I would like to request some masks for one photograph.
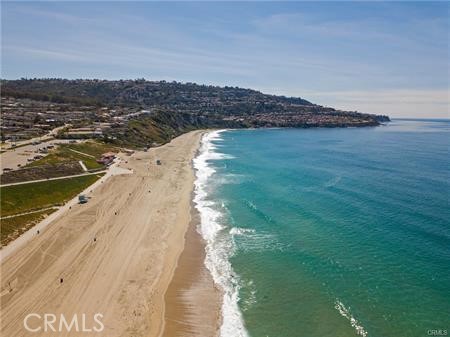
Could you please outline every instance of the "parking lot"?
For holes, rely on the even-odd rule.
[[[52,146],[63,143],[66,144],[70,142],[70,140],[56,139],[48,141],[37,144],[32,144],[16,148],[13,148],[5,152],[0,154],[1,170],[1,174],[6,169],[10,169],[15,170],[25,165],[31,161],[35,156],[39,155],[43,156],[47,154],[37,151],[41,148]]]

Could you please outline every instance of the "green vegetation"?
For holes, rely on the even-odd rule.
[[[50,214],[57,210],[53,208],[37,212],[16,216],[0,220],[0,237],[1,245],[4,246],[25,232],[33,226],[41,221]]]
[[[210,101],[220,100],[221,106],[216,112],[227,110],[232,111],[231,106],[222,103],[235,102],[242,104],[237,107],[247,108],[246,103],[251,102],[250,107],[256,107],[255,102],[282,103],[309,105],[314,105],[306,100],[301,98],[267,95],[254,90],[235,87],[224,87],[200,85],[193,83],[186,83],[159,81],[148,81],[144,79],[111,81],[103,80],[77,80],[55,79],[46,79],[5,80],[2,84],[2,95],[20,98],[25,98],[56,103],[68,103],[86,105],[105,105],[109,104],[129,106],[150,105],[166,106],[172,108],[185,104],[190,105],[206,99]],[[265,109],[264,103],[257,109]]]
[[[61,205],[71,199],[94,182],[104,174],[100,173],[78,177],[9,186],[0,187],[1,201],[1,216],[8,217],[1,220],[1,244],[5,245],[42,220],[49,214],[55,211],[53,207]],[[55,149],[47,156],[28,165],[23,169],[7,172],[0,177],[3,184],[69,175],[79,174],[83,171],[77,161],[82,160],[88,169],[100,169],[104,167],[95,161],[102,153],[118,150],[110,145],[91,141],[78,144],[63,144]],[[21,213],[33,212],[26,214]]]
[[[9,171],[4,173],[0,176],[1,184],[6,184],[45,179],[75,175],[84,173],[84,172],[78,161],[83,161],[88,170],[102,170],[104,166],[96,162],[96,158],[99,158],[104,152],[117,152],[118,148],[111,146],[113,145],[92,141],[82,142],[84,143],[72,144],[63,144],[59,146],[42,159],[35,161],[18,170]]]
[[[359,113],[355,111],[343,111],[314,104],[300,97],[289,97],[265,94],[255,90],[227,86],[223,87],[186,83],[159,81],[148,81],[144,79],[111,81],[105,80],[90,80],[82,79],[74,80],[48,78],[38,79],[5,80],[2,84],[2,96],[17,99],[29,98],[42,102],[52,102],[56,110],[63,112],[74,110],[85,111],[82,122],[78,121],[77,127],[92,126],[98,122],[107,123],[111,126],[102,131],[102,136],[106,142],[122,146],[141,148],[150,146],[154,143],[166,143],[176,136],[194,129],[217,128],[282,127],[353,127],[376,126],[385,121],[389,121],[389,117],[376,115]]]
[[[56,165],[51,165],[47,164],[36,166],[28,166],[18,170],[8,171],[10,172],[4,172],[0,177],[1,184],[8,184],[29,181],[46,179],[80,174],[85,173],[79,163],[75,161],[70,162],[63,162]]]
[[[123,134],[124,135],[117,135],[116,143],[126,146],[136,147],[145,146],[145,145],[150,146],[154,143],[162,144],[167,142],[171,139],[185,132],[195,129],[194,127],[183,122],[181,118],[177,121],[180,123],[173,123],[171,127],[167,118],[164,120],[163,116],[168,117],[169,114],[165,115],[164,113],[160,112],[152,118],[142,118],[138,120],[131,120],[128,124]],[[171,116],[171,121],[175,120],[176,116]]]
[[[2,187],[0,190],[1,196],[1,215],[5,216],[22,213],[30,211],[62,204],[74,197],[83,190],[100,178],[103,174],[90,175],[72,178],[25,184]]]
[[[103,153],[108,152],[116,152],[120,149],[111,145],[93,141],[86,141],[88,142],[84,142],[76,144],[62,145],[62,147],[66,147],[86,154],[93,156],[97,158],[101,156]]]
[[[45,157],[30,164],[26,167],[34,167],[44,165],[57,165],[62,163],[83,161],[88,169],[99,169],[103,167],[103,165],[96,162],[96,159],[100,157],[102,153],[113,151],[117,152],[117,148],[110,145],[92,141],[89,141],[77,144],[61,144],[54,150]]]

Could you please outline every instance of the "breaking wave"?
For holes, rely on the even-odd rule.
[[[345,307],[344,304],[337,299],[335,302],[335,307],[341,315],[342,316],[349,320],[350,323],[352,327],[356,330],[357,334],[363,337],[367,337],[367,333],[363,326],[354,318],[350,311],[350,309]]]
[[[194,203],[200,215],[200,223],[198,230],[206,242],[206,253],[205,264],[212,276],[215,282],[221,289],[223,293],[223,301],[221,310],[222,316],[222,324],[220,330],[220,337],[249,337],[244,325],[242,314],[238,305],[239,299],[239,277],[234,272],[229,259],[233,254],[235,250],[235,245],[229,233],[221,223],[220,221],[223,216],[216,204],[208,198],[208,186],[211,185],[211,178],[215,171],[209,164],[210,160],[232,159],[232,157],[218,152],[213,142],[219,140],[221,131],[215,131],[207,133],[203,136],[199,153],[197,157],[193,161],[196,172]]]

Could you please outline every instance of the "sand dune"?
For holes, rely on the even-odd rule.
[[[2,336],[38,336],[43,335],[72,336],[159,336],[162,332],[164,317],[164,296],[184,246],[184,236],[190,220],[191,196],[194,176],[191,161],[199,144],[201,132],[197,131],[180,136],[165,146],[124,158],[129,163],[121,163],[122,167],[132,169],[134,174],[115,175],[95,189],[89,202],[83,205],[75,205],[62,216],[54,221],[40,234],[1,262],[1,320]],[[86,327],[92,329],[94,315],[99,312],[105,329],[101,332],[29,332],[24,328],[23,321],[29,313],[37,313],[42,317],[47,313],[64,316],[69,319],[76,315],[86,314]],[[33,328],[43,327],[43,319],[34,317],[28,321]],[[162,160],[162,166],[154,164],[157,158]],[[53,326],[58,327],[59,319]]]

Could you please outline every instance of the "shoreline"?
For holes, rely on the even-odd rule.
[[[221,306],[223,294],[216,286],[209,271],[206,267],[204,262],[206,255],[205,251],[206,243],[198,232],[197,227],[200,221],[200,216],[192,200],[191,203],[191,220],[185,234],[185,244],[182,252],[178,259],[176,269],[165,295],[165,323],[162,337],[218,337],[220,328],[221,318]],[[192,197],[195,195],[193,190]]]
[[[194,202],[201,219],[199,223],[198,230],[206,245],[206,256],[204,264],[212,277],[217,288],[221,290],[222,298],[220,312],[221,312],[220,335],[234,337],[248,337],[239,303],[239,284],[234,276],[234,272],[230,260],[234,251],[234,242],[228,230],[227,224],[223,223],[224,215],[221,204],[211,198],[213,190],[222,183],[213,178],[217,168],[212,164],[214,160],[233,159],[221,152],[219,148],[213,141],[221,141],[221,133],[230,129],[220,129],[209,132],[203,137],[199,153],[193,162],[196,173]]]
[[[119,164],[123,160],[119,157],[114,164],[109,167],[107,171],[101,171],[95,174],[106,173],[92,184],[81,191],[74,197],[61,206],[54,212],[44,219],[30,228],[5,246],[2,246],[0,250],[0,263],[23,246],[25,245],[36,236],[36,231],[43,232],[49,224],[64,216],[69,209],[78,204],[78,195],[83,194],[89,195],[97,188],[107,181],[111,177],[115,175],[129,174],[133,173],[129,170],[120,168]],[[49,180],[41,180],[45,182]],[[3,187],[8,185],[2,185]]]
[[[20,245],[6,258],[1,261],[2,274],[0,296],[1,332],[11,336],[28,336],[23,324],[24,317],[30,313],[63,315],[68,318],[85,313],[91,323],[94,313],[102,313],[105,330],[94,335],[109,337],[130,335],[155,337],[163,335],[165,308],[165,294],[176,272],[178,261],[182,262],[186,236],[186,247],[194,247],[201,250],[201,245],[190,245],[192,198],[195,176],[192,163],[199,147],[202,131],[195,131],[179,136],[163,146],[151,149],[147,152],[137,152],[120,165],[132,170],[131,174],[113,176],[93,190],[89,202],[83,205],[75,204],[61,216],[50,220],[43,232]],[[78,335],[77,331],[63,332],[66,336]],[[42,330],[34,336],[44,336],[46,332]],[[156,165],[156,160],[161,160],[161,165]]]
[[[194,180],[191,195],[190,209],[191,219],[185,233],[183,250],[178,259],[174,274],[165,295],[165,306],[164,329],[161,337],[218,337],[222,320],[221,313],[223,294],[214,282],[212,274],[205,265],[206,253],[206,243],[199,231],[200,221],[200,214],[194,202],[196,193],[195,189],[196,173],[194,161],[201,153],[203,137],[209,133],[205,130],[202,135],[194,157],[191,162],[191,168],[194,173]]]

